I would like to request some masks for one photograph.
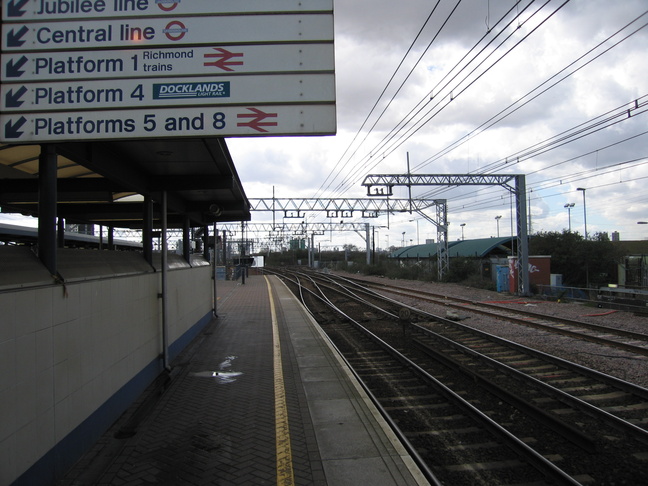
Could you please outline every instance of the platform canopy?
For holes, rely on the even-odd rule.
[[[249,205],[224,138],[208,138],[157,139],[116,141],[96,141],[48,144],[55,149],[57,160],[57,216],[69,223],[102,225],[117,228],[143,228],[145,195],[155,202],[160,202],[163,191],[167,194],[169,228],[182,228],[188,219],[190,227],[204,226],[216,222],[246,221],[251,219]],[[37,216],[39,211],[39,159],[43,146],[37,144],[19,145],[0,144],[0,205],[2,211]],[[156,227],[160,217],[159,204],[154,204],[153,223]]]

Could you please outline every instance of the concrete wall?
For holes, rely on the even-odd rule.
[[[162,350],[161,326],[160,275],[136,253],[104,252],[84,250],[63,250],[58,264],[66,285],[55,283],[28,251],[0,248],[0,293],[0,448],[0,484],[49,484],[62,475],[162,370],[160,357]],[[192,268],[186,263],[168,273],[169,317],[169,341],[176,355],[210,319],[212,306],[211,267],[203,264]]]

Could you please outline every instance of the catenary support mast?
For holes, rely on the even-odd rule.
[[[389,174],[367,175],[362,185],[367,187],[368,195],[391,195],[395,186],[407,186],[410,191],[412,186],[452,186],[475,185],[500,185],[515,195],[517,236],[517,252],[518,284],[517,289],[519,295],[529,295],[528,250],[528,233],[526,203],[526,187],[524,175],[499,174],[409,174]],[[447,207],[442,209],[437,204],[437,221],[446,223],[442,226],[438,223],[439,246],[438,253],[439,278],[448,271],[447,211]],[[514,181],[514,186],[509,185],[510,181]],[[446,214],[438,214],[443,210]]]

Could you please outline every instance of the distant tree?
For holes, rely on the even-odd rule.
[[[535,234],[530,238],[529,249],[529,255],[551,255],[551,273],[563,274],[563,283],[570,286],[600,286],[611,282],[611,272],[621,256],[618,251],[605,233],[596,233],[587,241],[578,233],[565,230],[561,233],[557,232],[544,232]]]
[[[474,275],[479,275],[480,262],[476,258],[457,257],[455,258],[451,258],[449,264],[449,270],[442,280],[445,282],[461,282]]]

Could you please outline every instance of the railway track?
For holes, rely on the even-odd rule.
[[[478,302],[471,300],[385,284],[376,283],[353,278],[344,279],[361,286],[382,291],[394,295],[412,298],[456,309],[462,312],[469,312],[488,316],[553,333],[576,338],[624,350],[642,356],[648,356],[648,334],[635,332],[556,316],[550,316],[522,309],[512,309],[501,304],[486,302]],[[515,304],[520,301],[510,301]]]
[[[648,481],[648,390],[486,334],[438,316],[423,316],[419,311],[365,289],[327,277],[291,274],[283,277],[311,311],[398,428],[439,484],[637,484],[637,478]],[[418,312],[417,323],[410,322],[412,312]]]

